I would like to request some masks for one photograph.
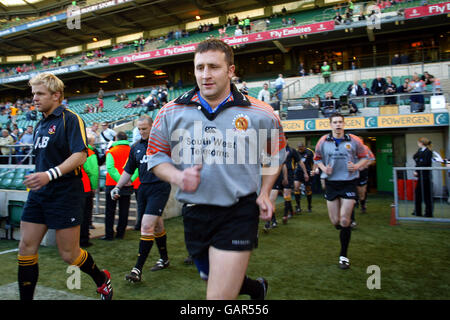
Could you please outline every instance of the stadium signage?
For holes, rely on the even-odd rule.
[[[303,26],[301,27],[293,27],[268,31],[260,32],[242,36],[223,38],[223,41],[232,46],[235,45],[239,45],[248,43],[252,43],[288,37],[298,36],[304,34],[334,30],[334,21],[327,21]],[[188,45],[184,45],[150,51],[139,54],[131,54],[124,56],[114,57],[109,59],[109,64],[114,65],[124,63],[131,63],[137,61],[173,55],[178,54],[191,53],[195,51],[197,44],[192,44]]]
[[[79,70],[80,69],[79,65],[73,65],[71,66],[64,67],[53,69],[48,69],[37,72],[33,72],[31,73],[14,76],[6,78],[0,79],[0,84],[3,84],[28,80],[32,78],[38,74],[44,72],[48,72],[57,75],[65,73],[74,72]]]
[[[21,25],[16,26],[0,31],[0,37],[26,30],[53,23],[59,21],[65,20],[68,18],[67,13],[62,13],[55,15],[41,19],[28,23]],[[80,9],[80,13],[83,14],[95,11],[114,6],[133,1],[135,0],[111,0],[86,7]]]
[[[450,12],[450,2],[444,2],[446,3],[442,3],[429,5],[418,7],[410,8],[406,8],[405,11],[405,18],[408,19],[423,17],[428,16],[441,14],[445,14]]]
[[[347,117],[345,120],[345,125],[346,129],[366,129],[389,128],[414,127],[443,126],[449,126],[449,117],[448,113],[426,113],[424,114],[394,115],[388,116],[351,117]],[[311,131],[323,131],[330,130],[329,119],[303,119],[301,120],[288,120],[282,121],[283,129],[286,132]]]
[[[126,63],[132,63],[138,61],[146,60],[154,58],[158,58],[168,56],[179,54],[190,53],[195,51],[197,44],[192,44],[188,45],[183,45],[175,47],[168,48],[155,50],[147,52],[136,54],[131,54],[124,56],[114,57],[109,59],[109,64],[112,65]]]

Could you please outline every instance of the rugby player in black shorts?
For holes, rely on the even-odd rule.
[[[300,157],[296,150],[288,145],[286,147],[286,159],[284,165],[287,170],[287,184],[283,183],[283,189],[284,207],[283,224],[287,224],[288,218],[291,218],[294,214],[292,206],[292,190],[294,187],[294,172],[299,164],[304,172],[306,172],[305,166],[301,161]],[[278,178],[280,181],[281,174]]]
[[[300,165],[295,169],[294,176],[294,193],[296,204],[296,213],[301,213],[301,192],[300,187],[304,183],[306,196],[308,204],[308,212],[311,212],[312,208],[312,181],[314,157],[314,152],[307,148],[305,146],[303,142],[299,142],[297,151],[300,157]]]
[[[318,166],[326,174],[325,185],[326,183],[325,197],[327,204],[329,216],[332,223],[340,232],[340,236],[341,248],[339,260],[339,267],[342,269],[348,269],[350,265],[350,260],[348,259],[347,252],[351,236],[351,215],[357,198],[356,189],[356,180],[359,176],[359,168],[365,166],[368,161],[368,152],[362,141],[357,136],[350,134],[345,134],[344,130],[345,124],[345,120],[343,116],[339,114],[335,114],[330,117],[331,134],[323,135],[319,140],[316,146],[314,159]]]
[[[234,54],[230,46],[216,38],[199,42],[194,55],[194,70],[197,86],[177,99],[167,104],[159,111],[152,128],[147,152],[150,156],[149,167],[159,178],[179,186],[176,196],[178,201],[183,202],[183,219],[186,246],[199,271],[208,277],[206,299],[234,299],[240,294],[249,294],[252,299],[264,299],[267,292],[267,281],[262,278],[253,280],[245,276],[252,252],[257,244],[259,217],[266,221],[271,219],[274,210],[269,195],[284,160],[285,140],[280,119],[269,105],[239,92],[231,80],[235,72]],[[239,139],[251,133],[248,139]],[[258,147],[250,150],[250,144]]]
[[[141,282],[143,266],[155,241],[161,257],[150,271],[156,271],[169,267],[169,260],[167,250],[167,237],[162,217],[163,211],[170,195],[171,187],[169,183],[162,181],[150,171],[147,170],[148,157],[146,154],[148,144],[148,140],[153,122],[152,118],[148,116],[143,116],[139,118],[137,125],[141,136],[141,140],[135,143],[131,148],[129,158],[126,164],[123,172],[116,186],[111,192],[111,197],[116,201],[120,196],[120,189],[129,182],[131,177],[137,168],[139,173],[140,185],[138,191],[137,203],[138,207],[139,215],[142,215],[141,230],[141,235],[138,256],[136,264],[132,269],[130,273],[125,276],[125,279],[131,282]]]
[[[21,220],[21,239],[19,244],[18,265],[18,279],[20,300],[32,300],[38,278],[38,252],[39,246],[48,229],[56,229],[56,243],[61,257],[66,263],[78,266],[80,270],[90,275],[97,286],[97,290],[103,300],[111,300],[113,295],[110,279],[110,273],[106,270],[100,271],[90,254],[79,246],[80,232],[80,225],[82,221],[84,201],[81,168],[87,157],[87,149],[86,132],[84,122],[77,114],[61,105],[64,93],[64,83],[51,73],[41,73],[30,80],[29,84],[32,89],[33,101],[37,108],[43,115],[43,119],[37,124],[34,134],[34,153],[36,157],[35,173],[30,174],[25,177],[24,183],[30,190],[23,212]]]

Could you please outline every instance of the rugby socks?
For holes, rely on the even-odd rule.
[[[352,212],[351,217],[351,221],[353,221],[351,222],[356,221],[355,218],[355,209],[353,209]]]
[[[340,237],[341,247],[340,256],[348,257],[347,256],[347,251],[351,237],[351,227],[349,226],[347,227],[342,227],[342,229],[340,231]]]
[[[312,195],[306,195],[307,200],[308,204],[308,209],[311,209],[312,207]]]
[[[38,264],[38,254],[35,255],[25,256],[18,255],[18,280],[19,288],[20,300],[32,300],[34,295],[35,288],[38,280],[39,271]]]
[[[135,266],[135,268],[136,268],[142,271],[144,265],[153,245],[155,238],[153,235],[141,235],[139,246],[139,250],[137,262]]]
[[[294,195],[296,204],[298,208],[301,208],[300,199],[301,201],[301,192],[299,191],[294,191]]]
[[[168,260],[167,245],[167,238],[166,231],[164,230],[160,233],[155,233],[155,237],[156,245],[157,245],[160,256],[160,258],[166,261]]]
[[[293,212],[291,200],[291,196],[287,196],[289,197],[284,197],[285,203],[284,212],[284,216],[287,216],[288,214]]]
[[[97,286],[98,287],[102,286],[104,283],[106,279],[105,275],[96,265],[91,255],[85,250],[80,248],[80,254],[76,260],[71,264],[77,266],[81,269],[80,270],[89,275],[93,279]]]
[[[252,279],[246,275],[245,275],[239,294],[240,295],[248,295],[253,299],[262,299],[259,297],[264,296],[264,288],[260,282]]]

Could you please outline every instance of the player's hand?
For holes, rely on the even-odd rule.
[[[355,164],[350,161],[348,162],[348,166],[347,166],[349,171],[351,172],[358,171],[359,167]]]
[[[333,171],[333,168],[329,165],[326,166],[326,170],[325,172],[327,175],[331,175]]]
[[[304,178],[305,182],[308,182],[309,180],[309,175],[306,173],[304,173]]]
[[[270,221],[272,217],[274,210],[274,208],[270,199],[268,195],[261,193],[258,197],[256,201],[257,205],[259,206],[260,218],[261,219],[265,221]]]
[[[196,191],[200,183],[200,172],[202,168],[202,165],[196,165],[194,166],[186,169],[181,172],[181,175],[179,179],[180,180],[178,184],[181,189],[185,192],[192,193]]]
[[[117,187],[116,187],[112,189],[110,193],[112,200],[116,200],[119,199],[120,195],[120,189]]]
[[[40,189],[44,186],[50,182],[49,178],[46,172],[39,172],[37,173],[33,173],[29,175],[25,176],[25,180],[23,182],[24,185],[28,188],[33,191],[36,191]]]
[[[419,176],[417,171],[414,171],[414,177],[418,177]]]

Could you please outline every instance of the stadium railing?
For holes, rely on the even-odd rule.
[[[434,222],[450,222],[450,166],[448,163],[446,167],[440,167],[436,165],[432,167],[393,167],[394,198],[395,216],[396,220]],[[426,190],[426,185],[422,182],[424,178],[420,181],[414,174],[415,171],[422,172],[429,171],[431,189]],[[432,212],[432,217],[424,217],[425,213],[424,200],[426,196],[431,196]],[[415,215],[415,211],[416,192],[421,195],[422,216]],[[436,151],[434,153],[436,158]]]

